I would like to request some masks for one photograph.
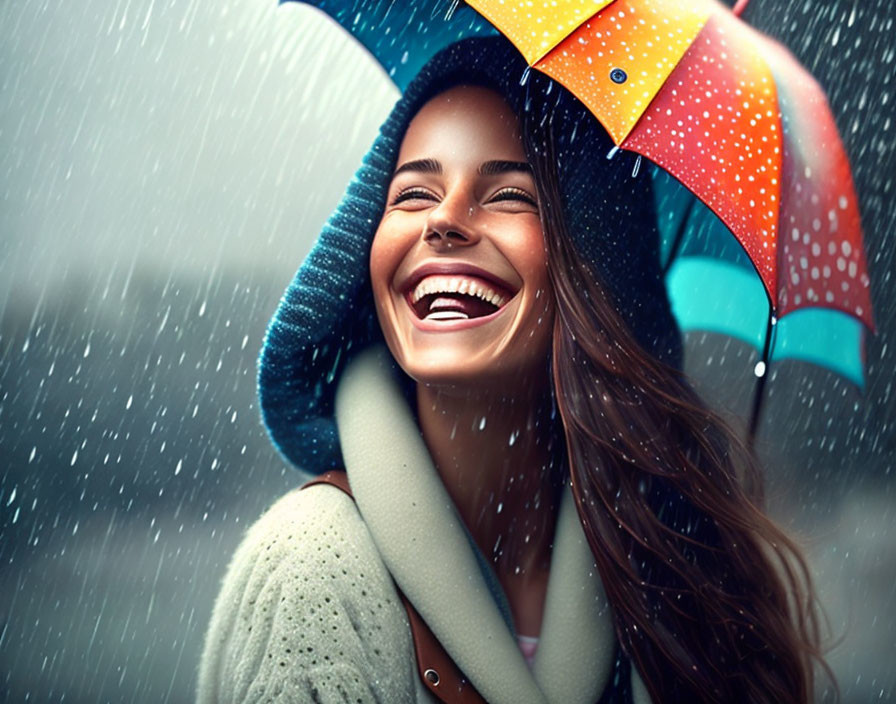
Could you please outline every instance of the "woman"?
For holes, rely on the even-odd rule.
[[[663,288],[649,178],[635,178],[624,154],[606,160],[611,144],[592,116],[564,89],[532,74],[504,39],[459,42],[435,57],[409,87],[283,300],[269,330],[260,364],[259,386],[265,420],[277,447],[296,465],[317,472],[345,467],[355,500],[333,486],[315,486],[284,496],[250,531],[234,558],[214,611],[200,673],[201,701],[433,701],[414,667],[414,649],[397,585],[481,696],[491,702],[699,701],[808,702],[812,695],[812,661],[819,654],[813,592],[797,548],[757,509],[759,481],[749,456],[681,379],[679,338]]]

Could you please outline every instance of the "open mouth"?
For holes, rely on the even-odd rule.
[[[494,284],[478,277],[466,275],[431,275],[423,278],[407,293],[408,302],[418,319],[432,321],[444,321],[467,320],[489,316],[504,307],[513,294]]]

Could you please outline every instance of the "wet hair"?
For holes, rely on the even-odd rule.
[[[654,701],[802,703],[813,701],[813,665],[818,664],[834,682],[820,650],[820,613],[806,561],[795,543],[762,511],[762,475],[755,456],[703,402],[676,367],[647,352],[634,335],[600,275],[577,249],[567,223],[558,172],[558,132],[549,113],[524,110],[520,117],[526,151],[535,175],[550,276],[556,301],[552,351],[552,385],[566,446],[568,470],[577,509],[613,610],[615,627],[622,648],[636,665]],[[610,168],[598,189],[607,195],[590,206],[606,211],[606,229],[643,226],[643,221],[617,216],[620,211],[648,208],[649,184],[637,185]]]

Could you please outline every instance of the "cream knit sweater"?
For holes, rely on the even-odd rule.
[[[335,487],[320,485],[284,495],[249,531],[233,558],[216,602],[200,667],[198,701],[203,704],[215,702],[428,703],[434,701],[417,674],[409,626],[394,584],[398,584],[449,654],[486,700],[495,704],[594,704],[607,684],[615,646],[609,609],[569,491],[565,494],[558,521],[540,642],[532,670],[528,667],[489,590],[457,514],[436,473],[415,424],[392,378],[389,353],[373,349],[362,354],[343,375],[337,396],[337,419],[346,467],[356,502]],[[635,704],[649,704],[645,686],[633,669]]]

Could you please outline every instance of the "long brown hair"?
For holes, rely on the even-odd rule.
[[[678,370],[655,359],[640,346],[592,270],[577,253],[567,232],[550,132],[541,124],[527,124],[523,117],[523,130],[528,156],[536,177],[551,280],[556,298],[552,367],[554,392],[566,440],[570,478],[577,508],[612,608],[619,642],[642,676],[653,701],[807,703],[813,699],[813,665],[817,662],[834,679],[821,655],[819,612],[807,565],[797,545],[762,512],[762,477],[754,454],[706,407]]]

